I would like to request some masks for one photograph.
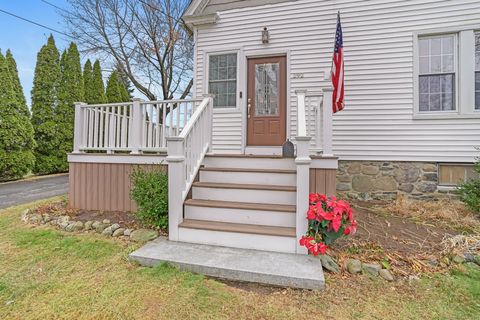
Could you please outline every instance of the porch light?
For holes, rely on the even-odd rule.
[[[267,28],[268,27],[264,27],[263,31],[262,32],[262,43],[264,44],[268,44],[269,42],[269,32]]]

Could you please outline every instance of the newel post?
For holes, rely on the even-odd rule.
[[[297,98],[297,136],[295,137],[296,143],[296,156],[295,160],[297,171],[297,179],[296,183],[297,187],[296,198],[296,254],[307,254],[307,249],[299,245],[299,241],[302,236],[306,234],[308,227],[308,223],[306,218],[306,214],[309,205],[310,169],[311,158],[309,149],[311,137],[307,136],[306,123],[305,101],[306,91],[304,90],[296,90]]]
[[[209,118],[209,126],[208,130],[209,140],[209,145],[208,152],[212,152],[213,148],[213,100],[215,96],[214,94],[204,94],[203,97],[204,99],[208,99],[207,114]]]
[[[332,139],[333,141],[333,109],[332,100],[333,88],[329,87],[323,89],[324,96],[323,101],[323,111],[322,109],[323,115],[322,131],[323,139],[323,156],[333,156]]]
[[[306,248],[300,246],[298,241],[300,240],[302,236],[306,234],[308,226],[306,215],[309,205],[310,169],[311,159],[309,155],[309,150],[311,137],[303,136],[298,136],[295,138],[296,142],[297,152],[295,160],[297,171],[296,211],[296,236],[297,244],[296,253],[299,254],[307,254]]]
[[[75,106],[74,132],[74,138],[73,149],[74,147],[73,153],[82,153],[81,148],[84,147],[84,133],[85,135],[84,128],[84,116],[85,110],[84,106],[86,106],[86,104],[81,102],[75,102],[74,106]]]
[[[134,98],[133,101],[131,115],[132,113],[132,120],[131,118],[132,123],[131,130],[132,128],[131,136],[129,140],[129,146],[131,150],[131,154],[140,154],[140,149],[142,145],[142,138],[143,118],[143,114],[141,106],[141,102],[142,100],[138,98]]]
[[[179,233],[178,226],[183,220],[183,191],[185,183],[185,155],[184,138],[178,137],[169,137],[167,140],[167,158],[166,158],[168,165],[168,198],[169,202],[168,206],[169,210],[169,240],[174,241],[179,241]]]

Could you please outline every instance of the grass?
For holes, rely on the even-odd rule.
[[[33,228],[20,222],[20,212],[27,206],[21,206],[0,211],[0,319],[299,319],[303,318],[352,319],[476,319],[480,318],[480,270],[472,268],[460,269],[448,276],[440,275],[410,284],[405,281],[398,281],[393,284],[360,276],[345,278],[327,276],[327,290],[318,292],[247,286],[254,291],[243,290],[202,276],[180,271],[168,265],[162,265],[155,268],[143,268],[129,262],[126,256],[136,247],[127,243],[93,234],[69,234],[42,227]]]

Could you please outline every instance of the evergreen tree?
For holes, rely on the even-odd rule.
[[[5,58],[10,72],[11,79],[12,79],[15,92],[17,101],[20,103],[19,107],[21,112],[30,117],[30,112],[26,103],[26,100],[24,95],[23,90],[18,74],[17,66],[12,54],[10,50],[7,50]]]
[[[130,101],[130,97],[127,89],[121,81],[118,71],[113,71],[109,77],[107,82],[106,95],[108,104],[109,103],[122,102],[126,102]]]
[[[28,114],[28,109],[26,105],[19,79],[15,61],[12,56],[11,52],[7,51],[7,58],[0,51],[0,156],[0,181],[9,180],[20,178],[26,174],[33,168],[35,159],[33,153],[33,149],[35,145],[33,137],[33,129]]]
[[[83,94],[84,98],[84,102],[88,103],[89,104],[93,104],[94,102],[93,78],[93,71],[91,62],[88,58],[84,66],[83,77],[83,88],[84,92]]]
[[[83,100],[84,89],[83,88],[83,79],[80,61],[80,56],[76,44],[71,43],[68,49],[63,52],[60,64],[61,68],[61,78],[58,90],[58,106],[55,111],[56,119],[58,140],[59,144],[57,150],[57,157],[60,162],[59,171],[68,171],[67,154],[73,150],[74,120],[75,108],[74,103]]]
[[[118,73],[120,82],[123,83],[124,86],[126,90],[126,94],[128,95],[128,100],[126,101],[131,101],[133,97],[134,87],[133,89],[132,84],[130,80],[125,72],[121,67],[117,65],[116,69]]]
[[[55,112],[58,102],[58,89],[61,73],[59,59],[59,53],[56,47],[53,36],[50,36],[46,45],[41,48],[37,56],[33,86],[32,91],[32,122],[35,133],[35,139],[37,143],[35,150],[36,164],[35,162],[34,172],[44,174],[58,172],[61,167],[61,162],[57,156],[57,150],[59,142],[56,125],[56,116]]]
[[[103,81],[100,63],[97,59],[93,66],[92,92],[92,104],[99,104],[106,103],[107,99],[106,99],[104,83]]]

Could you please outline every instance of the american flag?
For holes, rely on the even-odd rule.
[[[337,17],[337,21],[334,50],[332,66],[331,72],[332,76],[333,92],[332,100],[333,109],[333,113],[343,110],[344,106],[344,72],[343,49],[343,38],[341,25],[340,18],[340,14],[338,11]]]

